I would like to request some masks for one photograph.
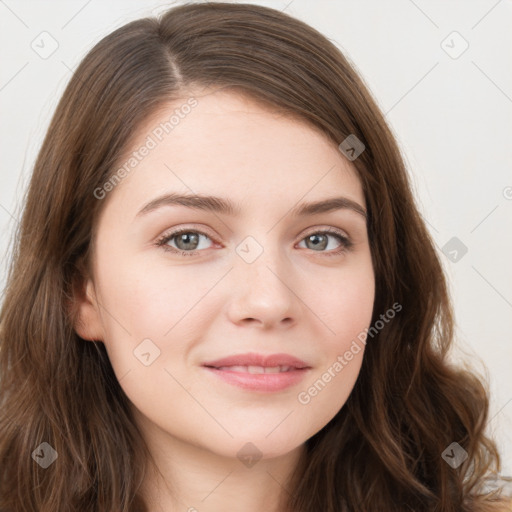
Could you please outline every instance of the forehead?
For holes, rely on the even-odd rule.
[[[364,198],[356,169],[339,151],[335,143],[329,140],[320,130],[301,119],[291,117],[242,95],[220,90],[212,92],[185,95],[159,109],[136,131],[117,167],[125,166],[129,171],[115,191],[116,195],[129,196],[138,204],[152,194],[168,191],[180,191],[204,193],[220,196],[231,196],[243,203],[245,198],[257,198],[266,203],[297,201],[307,194],[310,200],[340,192],[364,205]],[[126,164],[130,161],[134,165],[132,171]]]

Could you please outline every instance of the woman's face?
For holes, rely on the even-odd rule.
[[[82,338],[103,340],[119,383],[132,403],[136,418],[148,436],[159,436],[159,442],[179,442],[228,457],[240,457],[253,449],[255,457],[275,457],[296,449],[328,423],[346,402],[358,376],[365,347],[356,337],[370,325],[374,298],[374,278],[364,213],[364,195],[354,167],[324,135],[302,122],[273,114],[252,101],[232,93],[219,91],[190,100],[178,100],[152,118],[138,133],[126,163],[121,182],[106,194],[95,242],[92,279],[86,283],[89,300],[81,302]],[[188,206],[171,201],[171,195],[216,196],[219,200],[188,200]],[[318,207],[298,214],[304,206],[341,197],[334,209]],[[231,356],[243,356],[240,361],[216,362]],[[113,181],[101,190],[113,188]],[[177,229],[185,233],[172,236]]]

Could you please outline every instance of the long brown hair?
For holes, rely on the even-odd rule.
[[[353,161],[363,186],[368,212],[368,231],[376,281],[373,324],[395,302],[404,309],[368,342],[360,374],[350,397],[333,420],[306,442],[306,451],[287,487],[290,494],[285,508],[291,512],[400,511],[487,511],[481,484],[487,472],[500,469],[496,446],[484,433],[488,415],[488,395],[483,385],[473,373],[450,366],[446,358],[453,336],[453,319],[445,280],[435,247],[416,207],[401,154],[383,116],[363,82],[344,55],[322,35],[304,23],[277,10],[248,4],[206,3],[176,6],[160,17],[129,22],[100,41],[83,59],[61,98],[36,161],[19,227],[0,318],[0,510],[9,512],[102,511],[147,511],[140,493],[150,454],[131,416],[128,399],[117,381],[102,343],[82,340],[72,328],[78,317],[72,301],[90,267],[91,244],[98,215],[104,203],[93,192],[110,178],[133,134],[158,108],[183,95],[190,85],[230,88],[319,128],[337,145],[354,134],[367,148]],[[455,441],[469,454],[467,460],[454,470],[441,455]],[[33,452],[46,441],[59,456],[47,470],[35,462]]]

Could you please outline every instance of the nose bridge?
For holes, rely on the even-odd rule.
[[[279,280],[275,274],[279,275],[283,273],[287,267],[285,260],[286,256],[283,247],[281,247],[276,237],[271,233],[260,232],[260,233],[246,236],[236,247],[236,266],[240,268],[242,273],[245,273],[249,279],[254,278],[268,280]]]
[[[248,235],[235,248],[236,253],[234,262],[235,278],[239,293],[234,295],[239,303],[241,314],[267,322],[271,316],[276,321],[293,315],[295,296],[289,287],[290,273],[286,260],[286,255],[283,249],[277,241],[277,236],[272,236],[272,232],[268,233],[262,232],[256,235]]]

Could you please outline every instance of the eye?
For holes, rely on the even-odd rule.
[[[164,235],[156,242],[157,245],[162,247],[164,250],[174,252],[187,252],[191,254],[195,254],[197,249],[204,249],[204,247],[199,247],[201,236],[210,239],[209,235],[201,231],[189,229],[180,229]],[[168,243],[174,240],[177,247],[168,246]]]
[[[343,232],[331,228],[326,230],[316,231],[309,234],[301,241],[301,244],[304,240],[306,247],[318,252],[325,252],[327,256],[337,255],[350,249],[353,244],[351,241]],[[329,245],[329,238],[336,238],[339,242],[339,248],[330,248],[334,250],[324,251]]]
[[[190,255],[194,255],[207,247],[200,247],[201,237],[212,240],[209,235],[201,231],[194,229],[186,228],[173,231],[165,234],[156,241],[156,245],[170,252]],[[306,243],[306,248],[311,249],[316,252],[325,253],[326,256],[337,255],[352,248],[353,243],[344,233],[333,228],[325,230],[313,231],[300,241]],[[338,240],[339,244],[338,248],[331,248],[331,250],[325,251],[323,250],[329,247],[329,238],[334,238]],[[174,241],[175,246],[168,244]]]

